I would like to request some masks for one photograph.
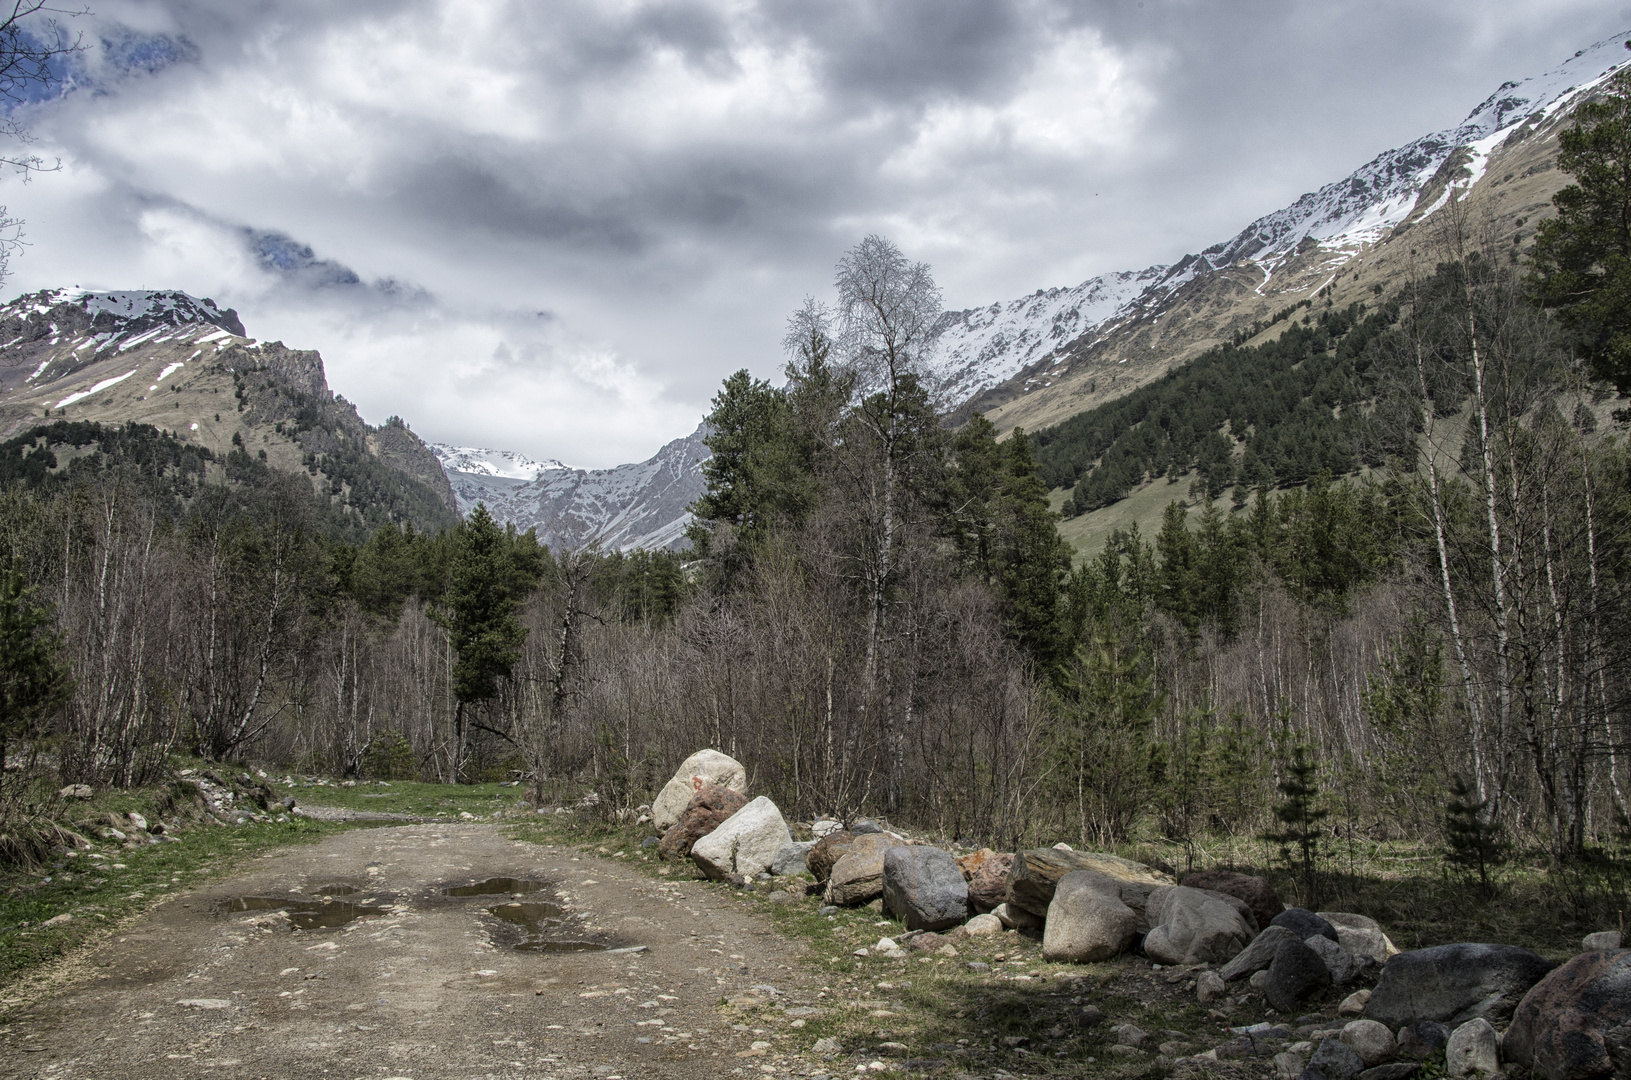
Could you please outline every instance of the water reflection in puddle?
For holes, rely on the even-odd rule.
[[[322,886],[309,890],[310,894],[322,896],[345,896],[352,895],[360,891],[358,888],[344,884],[336,883]]]
[[[443,896],[462,897],[526,894],[542,890],[545,886],[544,882],[506,877],[495,877],[468,885],[442,889]]]
[[[567,925],[568,919],[564,908],[556,904],[544,902],[515,902],[487,908],[488,913],[508,924],[521,928],[522,933],[518,941],[499,941],[516,951],[555,952],[602,951],[607,948],[604,944],[570,937],[571,930]],[[494,936],[506,938],[514,936],[505,934]]]
[[[386,909],[341,901],[308,901],[295,898],[279,897],[249,896],[236,898],[223,903],[222,908],[227,911],[282,910],[286,913],[292,925],[303,930],[326,929],[341,927],[361,918],[387,914]]]

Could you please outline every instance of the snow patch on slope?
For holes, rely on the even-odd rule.
[[[550,470],[565,470],[566,466],[556,460],[535,461],[518,452],[454,446],[449,444],[433,443],[430,448],[446,470],[481,476],[529,481]]]

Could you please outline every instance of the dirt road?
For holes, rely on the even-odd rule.
[[[166,902],[114,937],[54,996],[13,1014],[0,1031],[0,1077],[102,1078],[255,1077],[440,1078],[638,1078],[820,1073],[798,1019],[822,1004],[796,959],[796,948],[730,897],[696,882],[658,882],[613,859],[509,840],[496,825],[426,824],[351,831],[311,846],[270,853],[252,872]],[[545,926],[548,938],[607,946],[604,951],[520,951],[512,946],[532,939],[522,917],[541,913],[564,917]],[[241,910],[243,897],[301,898],[317,904],[325,894],[336,902],[312,911]],[[774,1004],[758,1011],[720,1010],[721,997],[753,994]],[[444,889],[514,878],[487,895],[448,896]],[[347,902],[371,912],[336,928],[310,925],[351,915]],[[527,882],[545,882],[546,890],[520,895]],[[540,905],[553,899],[565,913]]]

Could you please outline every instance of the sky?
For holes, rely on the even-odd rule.
[[[867,233],[880,233],[932,267],[949,309],[975,307],[1197,252],[1393,147],[1457,122],[1504,81],[1534,74],[1631,25],[1631,4],[1578,0],[1228,0],[345,0],[89,0],[90,12],[58,21],[85,46],[66,68],[63,86],[15,113],[54,172],[0,176],[0,204],[22,221],[28,246],[12,259],[4,290],[175,288],[236,308],[252,336],[322,351],[330,383],[375,424],[399,414],[426,440],[510,450],[590,468],[640,460],[695,428],[723,378],[740,367],[776,379],[785,321],[806,295],[830,298],[834,263]]]

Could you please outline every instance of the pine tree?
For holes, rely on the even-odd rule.
[[[1274,806],[1274,815],[1281,828],[1268,833],[1265,838],[1280,845],[1282,859],[1298,867],[1303,879],[1305,905],[1312,907],[1318,904],[1318,863],[1323,822],[1330,814],[1323,805],[1318,780],[1318,764],[1310,758],[1307,746],[1300,743],[1293,747],[1291,760],[1284,763],[1284,773],[1277,786],[1282,799]]]
[[[9,569],[0,575],[0,762],[12,742],[35,735],[40,722],[65,703],[74,688],[67,667],[56,660],[61,638],[50,626],[49,608],[33,600],[33,589],[26,587],[22,575]]]
[[[1483,893],[1488,896],[1492,891],[1490,871],[1501,862],[1501,844],[1498,826],[1487,816],[1488,801],[1481,798],[1460,774],[1452,776],[1445,816],[1446,862],[1468,874],[1476,873]]]

